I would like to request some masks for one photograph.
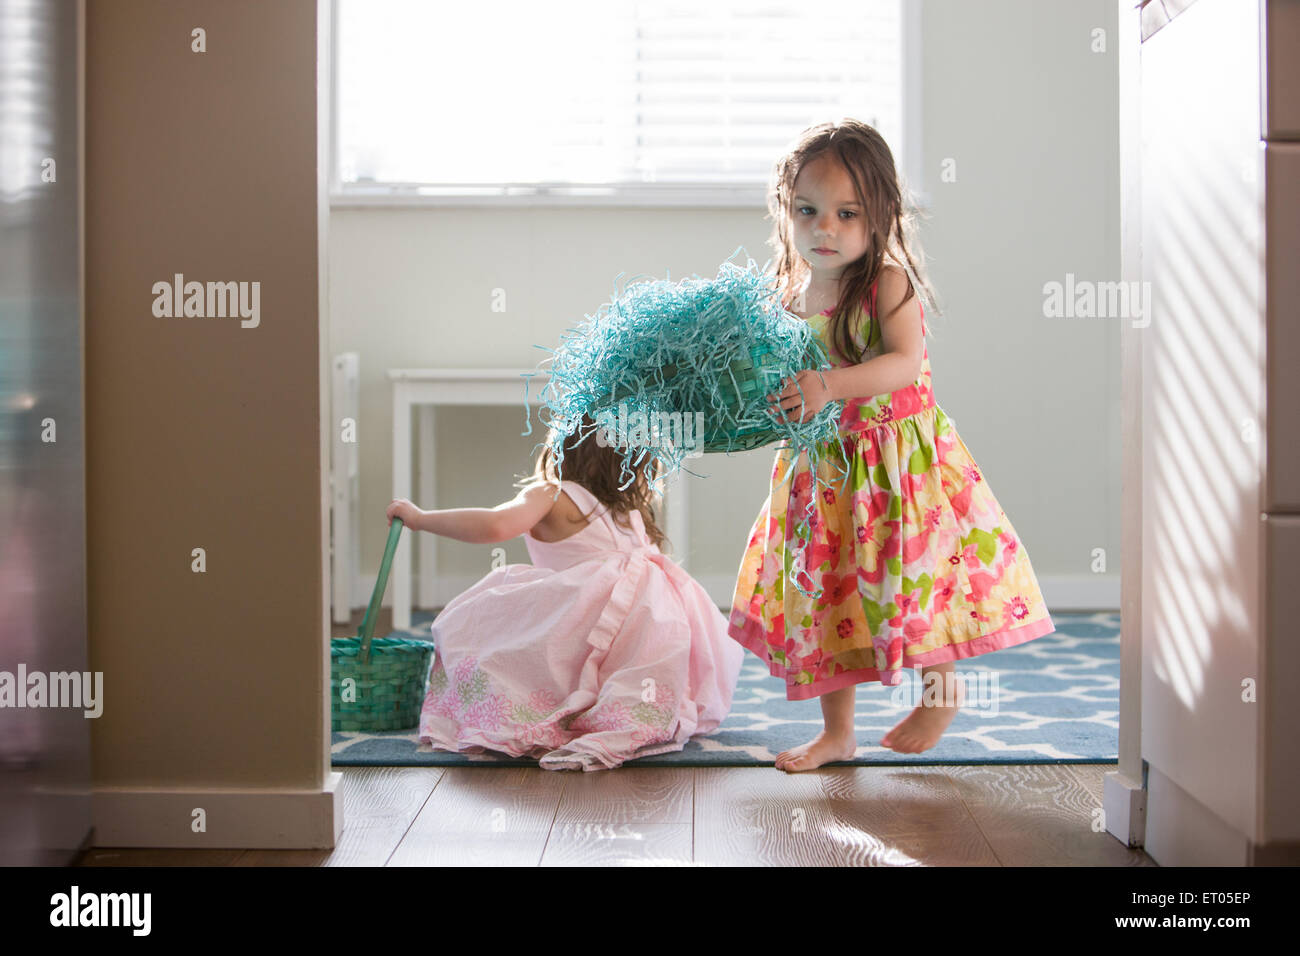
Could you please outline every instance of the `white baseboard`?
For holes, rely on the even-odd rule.
[[[1089,612],[1118,610],[1120,606],[1120,574],[1087,574],[1083,575],[1039,575],[1038,580],[1043,597],[1050,611],[1078,611]],[[729,608],[734,593],[735,575],[713,574],[694,575],[716,604],[722,608]],[[481,579],[483,575],[440,575],[435,587],[435,606],[443,606],[453,598]],[[364,596],[359,601],[354,598],[354,607],[365,608],[374,586],[375,574],[363,578]],[[391,606],[391,583],[382,605]],[[418,586],[413,584],[412,594],[418,593]]]
[[[1128,847],[1141,847],[1145,841],[1147,791],[1142,787],[1140,780],[1133,780],[1117,770],[1106,773],[1103,779],[1103,807],[1106,830]]]
[[[1038,577],[1041,593],[1050,612],[1059,611],[1120,611],[1120,596],[1121,574],[1109,574],[1057,575],[1043,575]]]
[[[1248,838],[1152,765],[1147,765],[1147,818],[1143,843],[1145,851],[1160,867],[1245,867],[1250,865],[1251,849]]]
[[[96,847],[288,849],[333,849],[344,827],[342,773],[330,772],[323,790],[188,790],[96,788],[91,803]],[[202,809],[205,832],[194,832],[195,809]]]

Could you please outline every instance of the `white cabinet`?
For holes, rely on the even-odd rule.
[[[1194,0],[1146,39],[1140,53],[1142,279],[1151,283],[1154,314],[1142,342],[1142,664],[1141,751],[1149,777],[1146,849],[1161,865],[1292,863],[1300,833],[1300,752],[1293,740],[1300,721],[1297,564],[1300,554],[1300,172],[1300,0]]]

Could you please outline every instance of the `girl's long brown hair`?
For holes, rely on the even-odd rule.
[[[598,424],[589,416],[583,414],[578,428],[565,438],[562,466],[563,479],[575,481],[587,490],[613,513],[618,524],[629,530],[633,529],[628,514],[633,510],[640,511],[647,536],[660,551],[668,540],[656,522],[653,504],[653,492],[644,473],[645,462],[627,466],[636,473],[636,479],[625,488],[619,488],[628,479],[622,468],[623,452],[608,441],[603,448],[595,433]],[[532,474],[515,482],[515,486],[528,486],[541,482],[546,483],[560,481],[552,448],[556,435],[555,428],[550,428],[546,441],[537,456]],[[651,464],[653,480],[658,480],[663,474],[662,465],[656,460]],[[589,521],[595,512],[582,516]]]
[[[901,265],[910,266],[912,277],[900,307],[916,294],[912,282],[920,282],[932,304],[936,298],[922,276],[922,252],[912,233],[916,210],[910,202],[904,205],[904,189],[887,143],[873,127],[849,117],[836,122],[827,122],[805,129],[774,167],[767,197],[769,216],[775,222],[768,243],[775,251],[775,274],[786,306],[810,275],[810,267],[796,249],[793,238],[793,201],[795,179],[806,164],[824,155],[833,157],[848,171],[865,214],[869,242],[866,254],[846,266],[842,274],[840,294],[829,324],[830,340],[842,357],[856,365],[864,356],[853,335],[859,305],[866,312],[869,292],[882,270],[887,255]],[[866,340],[868,350],[878,336],[880,317],[872,317]]]

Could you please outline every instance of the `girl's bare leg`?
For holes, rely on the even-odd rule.
[[[901,753],[918,753],[931,748],[936,744],[957,713],[962,699],[961,688],[955,678],[955,662],[922,667],[923,695],[929,687],[935,688],[924,696],[921,704],[887,733],[880,741],[880,745]]]
[[[813,769],[829,762],[849,760],[855,756],[857,746],[854,725],[855,686],[851,686],[822,695],[820,699],[825,728],[810,742],[780,753],[775,760],[776,768],[789,772],[797,772]]]

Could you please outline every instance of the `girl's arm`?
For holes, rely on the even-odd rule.
[[[915,294],[902,308],[898,308],[908,286],[906,274],[898,267],[890,265],[883,268],[879,279],[877,293],[877,312],[880,316],[881,354],[855,365],[822,372],[833,400],[871,397],[901,389],[913,383],[920,374],[924,347],[919,299]]]
[[[389,507],[389,519],[396,513],[412,531],[426,531],[469,543],[494,543],[509,540],[528,531],[547,515],[554,504],[556,485],[535,484],[520,491],[514,499],[492,508],[472,508],[421,510],[413,507],[404,510],[396,500]],[[409,515],[410,521],[404,517],[403,512]]]
[[[767,396],[774,414],[799,422],[808,422],[832,401],[872,397],[901,389],[914,382],[920,374],[923,361],[924,345],[919,301],[915,296],[900,308],[908,280],[905,273],[896,266],[886,266],[879,277],[876,306],[881,318],[881,354],[854,365],[823,370],[803,370],[795,377],[782,380],[779,394]]]

